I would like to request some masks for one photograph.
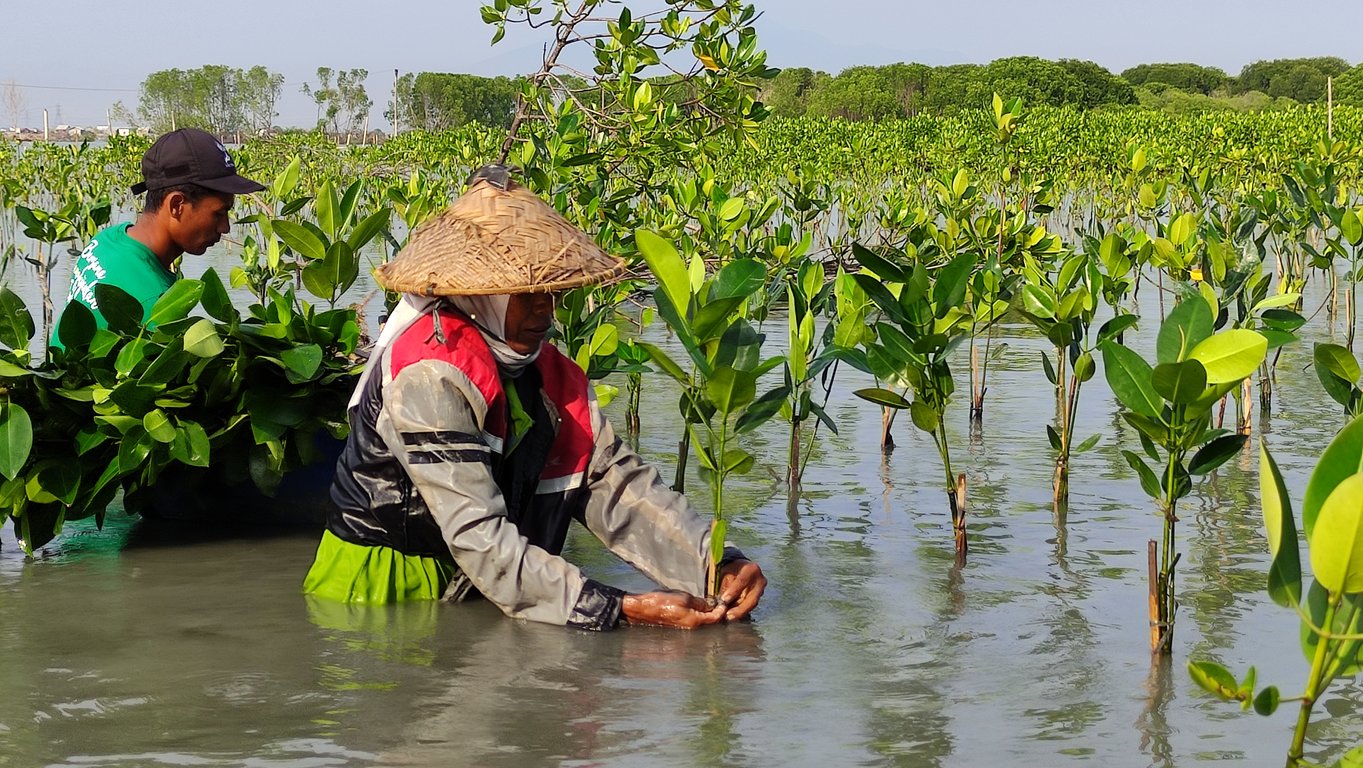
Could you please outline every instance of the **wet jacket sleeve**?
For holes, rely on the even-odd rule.
[[[706,595],[706,576],[709,557],[710,525],[696,514],[683,495],[672,490],[653,466],[649,465],[619,437],[593,401],[592,416],[595,439],[594,454],[588,470],[588,494],[583,523],[614,553],[666,588],[681,590],[700,597]],[[736,548],[726,547],[722,563],[744,557]]]
[[[482,428],[487,407],[478,391],[460,370],[443,361],[423,361],[404,368],[385,389],[385,404],[376,427],[405,470],[436,521],[459,569],[484,596],[509,616],[588,629],[610,629],[618,624],[623,592],[585,578],[574,565],[530,543],[507,518],[504,501],[491,472],[491,450]]]

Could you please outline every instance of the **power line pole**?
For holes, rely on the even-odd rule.
[[[398,95],[399,83],[399,70],[395,67],[394,72],[393,101],[393,120],[392,132],[395,137],[400,129],[400,104]]]

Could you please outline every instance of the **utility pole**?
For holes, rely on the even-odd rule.
[[[44,141],[46,142],[50,140],[49,129],[49,122],[48,111],[45,107],[43,110],[43,127]]]
[[[395,67],[394,72],[393,101],[393,118],[392,132],[395,137],[400,129],[400,104],[398,95],[399,83],[399,70]]]

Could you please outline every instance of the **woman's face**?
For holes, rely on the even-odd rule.
[[[543,342],[554,320],[555,295],[548,293],[525,293],[510,295],[506,312],[504,332],[505,342],[516,352],[522,354],[530,354],[536,351]]]

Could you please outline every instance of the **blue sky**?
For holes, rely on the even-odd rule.
[[[260,64],[286,76],[279,123],[299,126],[313,121],[311,102],[299,91],[319,66],[369,69],[374,126],[382,127],[394,70],[514,74],[535,69],[548,33],[513,34],[493,48],[478,14],[479,0],[332,0],[326,3],[297,0],[237,0],[231,3],[142,0],[114,5],[90,0],[31,2],[4,11],[0,32],[0,84],[12,81],[22,86],[31,125],[40,124],[43,107],[56,123],[103,124],[106,108],[116,100],[135,108],[139,83],[150,71],[215,64],[245,67]],[[1236,72],[1251,60],[1331,54],[1355,63],[1363,62],[1363,4],[1354,0],[1149,0],[1140,3],[1111,0],[988,0],[923,2],[916,0],[755,0],[760,11],[759,36],[774,66],[807,66],[833,72],[852,65],[916,61],[932,64],[981,62],[1012,55],[1091,59],[1115,71],[1150,61],[1192,61]],[[629,0],[635,11],[659,5],[658,0]]]

